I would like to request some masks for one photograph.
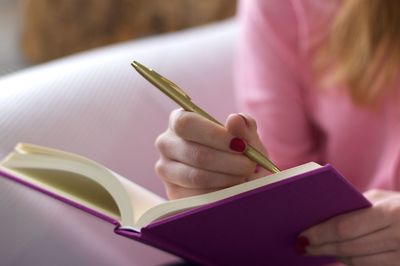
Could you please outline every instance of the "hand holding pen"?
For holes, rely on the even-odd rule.
[[[156,166],[156,170],[166,185],[169,198],[179,198],[209,192],[241,183],[267,173],[261,173],[261,166],[274,173],[280,170],[263,155],[263,147],[257,134],[255,121],[247,115],[233,114],[229,116],[224,126],[192,102],[189,96],[176,85],[162,76],[134,61],[133,65],[137,71],[149,81],[181,106],[186,111],[178,110],[172,111],[168,129],[157,138],[156,145],[160,152],[160,158]]]

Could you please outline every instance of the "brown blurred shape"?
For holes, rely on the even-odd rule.
[[[234,15],[236,8],[236,0],[24,0],[24,16],[22,42],[24,53],[28,60],[35,63],[45,61],[99,46],[158,33],[174,31],[230,17]]]

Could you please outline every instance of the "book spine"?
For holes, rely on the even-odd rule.
[[[188,261],[197,263],[200,265],[211,265],[209,266],[216,265],[204,258],[198,256],[193,252],[188,251],[187,249],[175,244],[173,241],[164,237],[159,237],[150,229],[146,228],[142,228],[141,232],[136,232],[116,227],[114,231],[117,234],[137,241],[142,243],[159,249],[182,258]]]

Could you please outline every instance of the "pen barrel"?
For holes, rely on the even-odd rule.
[[[156,72],[146,67],[135,61],[131,65],[146,79],[151,83],[174,101],[184,109],[184,110],[197,113],[207,119],[223,127],[225,126],[210,115],[192,102],[189,96],[181,89],[175,84],[162,76]],[[273,163],[260,152],[256,149],[249,145],[248,144],[244,153],[248,158],[259,164],[259,165],[273,173],[276,173],[280,171]]]
[[[246,149],[244,152],[244,153],[247,157],[253,161],[257,162],[261,166],[266,169],[273,173],[277,173],[281,170],[260,152],[256,149],[250,145],[247,145]]]

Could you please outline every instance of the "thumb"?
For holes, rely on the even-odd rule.
[[[256,121],[250,116],[246,114],[238,113],[229,115],[225,123],[225,127],[229,133],[246,141],[246,142],[266,155],[266,151],[258,135]]]

